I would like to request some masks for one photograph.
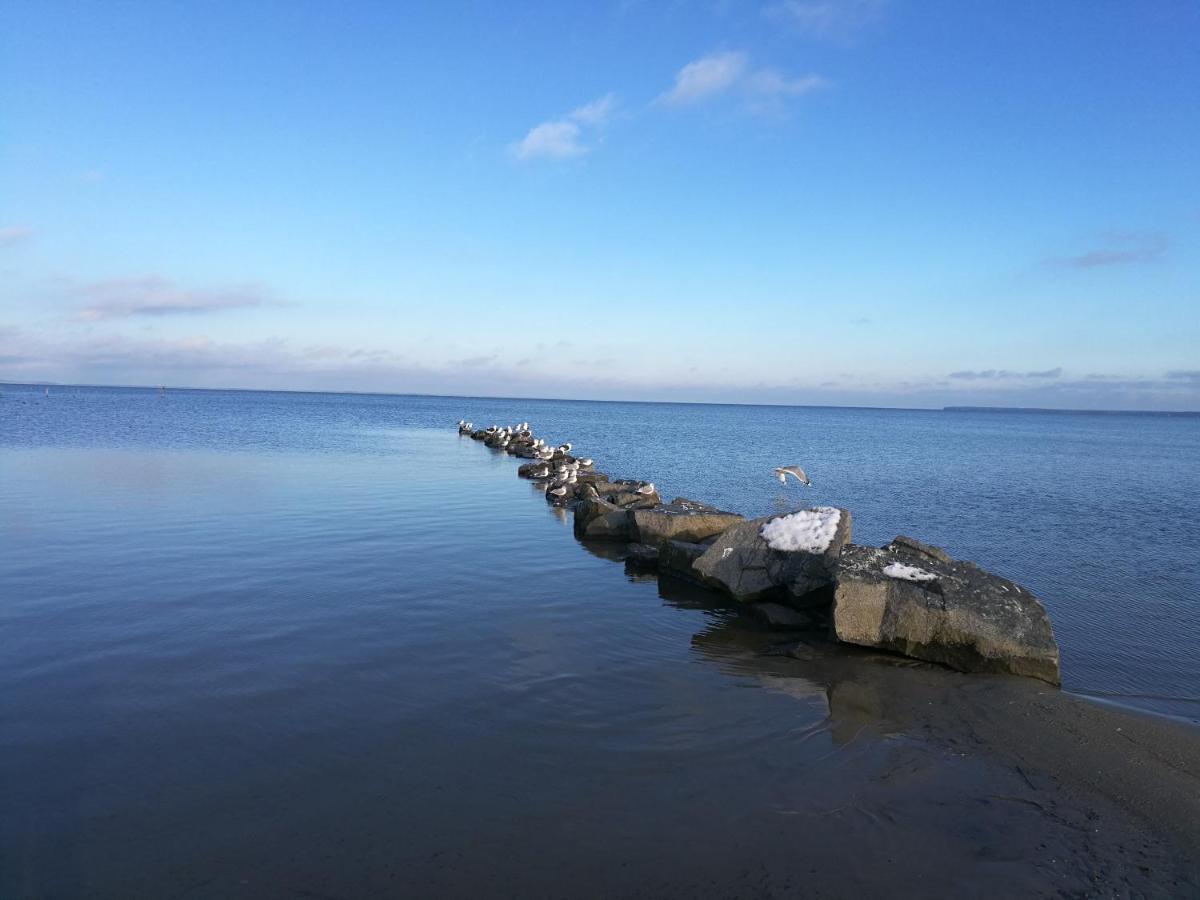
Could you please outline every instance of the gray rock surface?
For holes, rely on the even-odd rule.
[[[659,571],[681,579],[701,583],[699,575],[693,568],[693,564],[709,547],[709,543],[697,543],[673,540],[669,540],[659,546]]]
[[[815,591],[832,583],[836,572],[839,553],[851,536],[851,514],[842,508],[835,535],[823,553],[773,550],[759,533],[764,525],[782,516],[773,515],[736,524],[719,535],[709,548],[694,564],[694,569],[705,583],[729,594],[739,601],[754,601],[773,598],[803,605],[806,597]]]
[[[627,548],[627,555],[625,561],[626,569],[637,572],[652,572],[658,569],[659,551],[657,547],[641,543],[631,543]]]
[[[903,535],[899,535],[892,540],[886,549],[891,549],[901,554],[907,554],[920,557],[928,561],[937,562],[948,564],[953,560],[943,549],[925,543],[913,538]]]
[[[628,541],[630,536],[631,524],[629,511],[621,508],[599,497],[581,499],[574,506],[574,532],[577,537],[583,539]]]
[[[1013,583],[965,561],[943,561],[910,546],[894,542],[886,548],[847,546],[840,557],[834,594],[833,629],[840,641],[888,650],[919,659],[940,663],[965,672],[1000,672],[1033,677],[1059,685],[1059,653],[1045,609],[1035,596]],[[908,580],[883,574],[891,562],[918,568],[935,577],[927,581]]]
[[[711,537],[744,520],[740,515],[719,510],[701,503],[677,497],[669,504],[660,504],[647,509],[636,509],[633,513],[633,533],[636,540],[646,544],[657,545],[669,540],[696,542]]]
[[[661,499],[655,490],[648,494],[638,493],[638,489],[646,486],[648,482],[629,480],[620,480],[611,482],[597,482],[596,487],[601,497],[622,508],[629,509],[649,508],[661,503]]]

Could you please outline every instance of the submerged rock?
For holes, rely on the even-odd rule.
[[[775,515],[739,523],[721,533],[693,567],[703,582],[732,595],[738,601],[756,601],[774,597],[796,603],[834,580],[839,553],[851,536],[851,514],[843,509],[822,507],[781,516]],[[806,527],[792,530],[793,525]]]
[[[657,547],[641,543],[632,543],[628,546],[625,561],[626,569],[635,572],[653,572],[658,569],[659,551]]]
[[[702,580],[693,567],[694,562],[701,557],[711,544],[673,540],[668,540],[659,546],[659,571],[678,578],[702,584]]]
[[[750,603],[746,608],[747,612],[755,618],[772,628],[787,630],[797,630],[811,627],[813,623],[813,618],[801,611],[785,605],[771,602]]]
[[[676,497],[670,504],[662,504],[644,509],[636,509],[633,513],[633,530],[635,539],[646,544],[657,545],[669,540],[695,542],[711,537],[744,520],[740,515],[722,511],[698,502]]]
[[[942,551],[908,539],[897,539],[883,549],[847,545],[839,561],[833,608],[833,626],[836,637],[845,642],[884,649],[969,672],[1001,672],[1034,677],[1056,685],[1060,683],[1059,653],[1045,609],[1036,597],[1024,589],[969,562],[952,560]]]

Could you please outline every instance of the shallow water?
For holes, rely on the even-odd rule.
[[[293,893],[384,890],[467,892],[486,882],[495,890],[656,894],[652,875],[673,860],[694,875],[671,890],[718,889],[736,863],[730,833],[785,851],[797,816],[814,842],[828,823],[812,811],[846,808],[845,772],[888,768],[911,747],[853,702],[854,684],[759,661],[770,636],[698,594],[660,589],[574,542],[569,520],[514,475],[517,462],[455,435],[454,421],[530,420],[540,434],[573,442],[609,475],[653,478],[664,496],[685,495],[754,515],[803,499],[851,508],[858,542],[881,543],[904,531],[1024,583],[1047,603],[1062,648],[1064,685],[1194,720],[1200,715],[1198,527],[1189,506],[1200,494],[1200,419],[656,405],[408,397],[51,388],[5,387],[0,402],[0,792],[0,896],[264,893],[287,879]],[[783,492],[768,470],[781,462],[806,465],[815,488]],[[939,790],[980,777],[961,761],[939,768]],[[808,871],[800,863],[762,877],[776,890]],[[979,828],[1020,832],[1016,811]],[[866,807],[857,834],[886,828]],[[325,860],[356,876],[332,881]]]

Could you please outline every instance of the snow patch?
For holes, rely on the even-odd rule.
[[[760,534],[771,549],[782,551],[800,551],[812,553],[825,553],[835,536],[840,522],[840,510],[830,507],[816,507],[773,519],[761,528]]]
[[[883,569],[883,574],[892,578],[917,582],[929,582],[937,579],[936,575],[920,568],[903,564],[898,562],[892,562]]]

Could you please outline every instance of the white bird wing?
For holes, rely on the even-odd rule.
[[[809,481],[807,476],[799,466],[787,466],[780,467],[775,470],[781,481],[786,481],[786,475],[791,473],[800,483],[808,485]]]

